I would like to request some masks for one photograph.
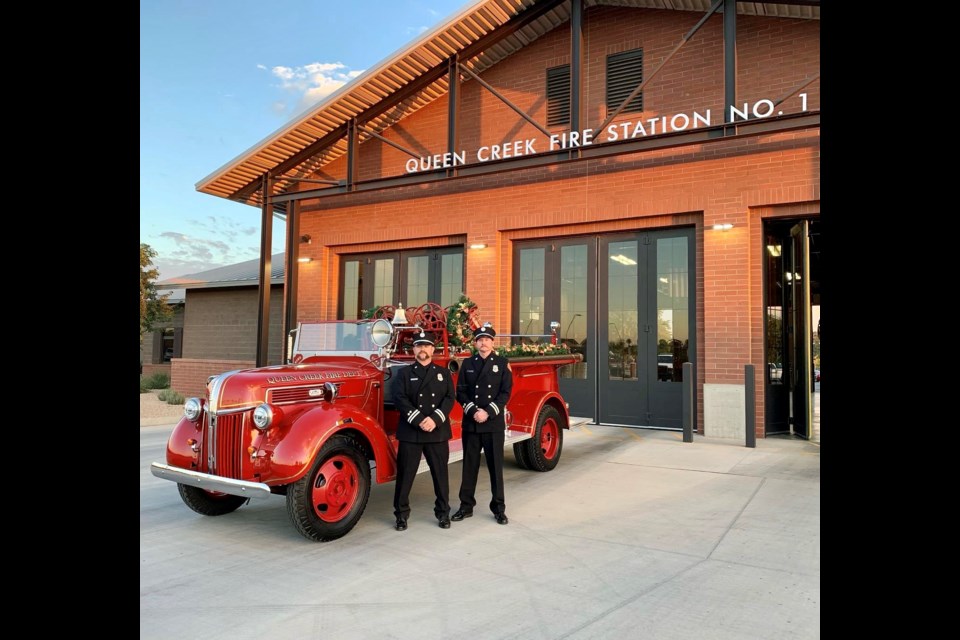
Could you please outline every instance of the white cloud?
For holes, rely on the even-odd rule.
[[[158,235],[158,254],[155,263],[163,279],[199,272],[256,258],[259,254],[259,228],[225,216],[207,216],[202,219],[193,219],[186,222],[189,232],[165,231]],[[279,233],[282,241],[282,229],[274,228],[275,233]]]
[[[256,67],[257,69],[266,70],[267,70],[267,67],[265,65],[261,64],[257,64]]]
[[[310,105],[320,101],[335,92],[351,80],[361,74],[364,70],[351,70],[341,62],[314,62],[305,65],[293,67],[276,65],[270,70],[273,76],[280,81],[279,87],[283,90],[297,96],[298,110]],[[289,104],[285,101],[274,101],[273,110],[286,109]]]

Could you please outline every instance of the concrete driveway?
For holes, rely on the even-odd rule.
[[[392,484],[374,485],[364,517],[349,535],[331,543],[313,543],[301,537],[289,522],[283,497],[252,503],[225,517],[202,517],[183,505],[174,484],[151,476],[149,462],[163,460],[165,441],[173,425],[141,427],[140,578],[140,637],[169,639],[380,638],[570,638],[719,639],[820,637],[820,447],[798,440],[765,439],[753,449],[704,437],[685,445],[677,433],[589,425],[567,433],[559,466],[548,474],[520,470],[508,450],[505,467],[508,526],[498,526],[484,507],[489,499],[488,477],[481,466],[476,515],[443,531],[436,526],[429,474],[419,475],[412,491],[409,530],[401,533],[392,529]],[[451,493],[455,508],[461,470],[458,462],[451,467]]]

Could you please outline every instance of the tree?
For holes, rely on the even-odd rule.
[[[160,273],[153,266],[153,258],[158,254],[148,244],[140,243],[140,332],[141,340],[144,333],[150,332],[155,324],[169,320],[172,316],[172,310],[166,302],[169,294],[165,295],[158,295],[154,282]]]

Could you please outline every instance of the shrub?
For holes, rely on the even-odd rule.
[[[140,394],[147,393],[150,391],[150,387],[148,385],[147,380],[145,380],[141,375],[140,380]]]
[[[147,379],[146,383],[149,389],[165,389],[169,387],[170,382],[168,374],[158,372],[153,374]]]
[[[183,404],[185,401],[185,396],[177,391],[170,389],[165,389],[158,394],[158,399],[172,405]]]

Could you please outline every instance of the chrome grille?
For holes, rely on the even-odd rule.
[[[207,445],[207,461],[208,473],[227,478],[242,479],[242,465],[246,447],[244,440],[245,429],[244,424],[250,412],[244,412],[220,415],[214,415],[208,414]]]

